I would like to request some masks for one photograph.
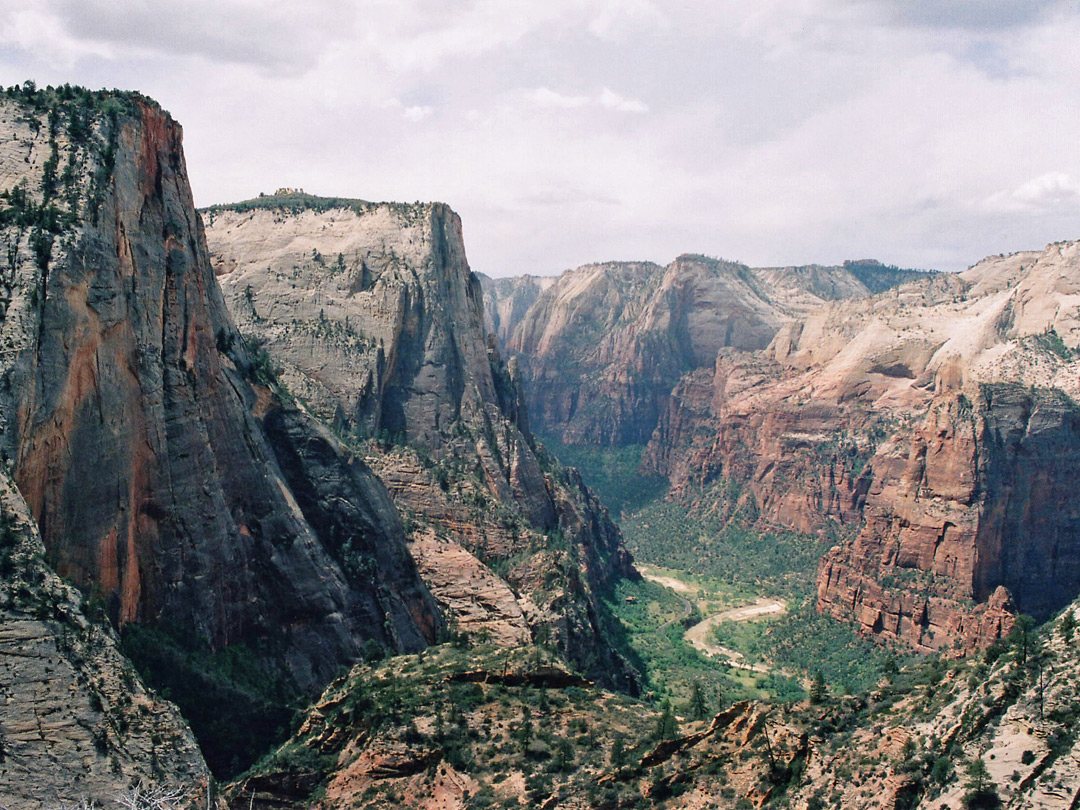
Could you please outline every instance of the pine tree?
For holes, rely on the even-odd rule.
[[[699,681],[694,681],[691,686],[691,694],[688,706],[690,717],[696,721],[705,720],[708,715],[708,711],[705,699]]]
[[[1071,644],[1073,635],[1077,624],[1073,609],[1068,609],[1063,615],[1059,625],[1059,630],[1063,639],[1067,644]]]
[[[616,738],[612,746],[610,754],[610,763],[613,768],[620,768],[624,766],[626,762],[626,752],[622,738]]]
[[[661,714],[657,721],[656,734],[656,738],[660,740],[672,739],[677,736],[679,731],[678,722],[675,716],[670,700],[665,699],[661,707]]]

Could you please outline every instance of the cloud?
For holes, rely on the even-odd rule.
[[[284,0],[270,5],[254,0],[0,0],[0,82],[72,83],[138,89],[156,98],[183,123],[189,170],[199,205],[241,199],[285,185],[368,199],[442,199],[462,213],[473,267],[488,273],[545,272],[612,256],[666,261],[684,251],[737,256],[757,264],[805,263],[872,254],[890,263],[962,268],[984,255],[1078,236],[1080,157],[1074,138],[1080,118],[1080,12],[1053,0],[678,0]]]
[[[23,52],[33,53],[67,69],[72,69],[78,60],[90,56],[109,57],[113,51],[103,44],[81,40],[68,34],[65,30],[59,18],[40,9],[9,9],[0,28],[0,42]]]
[[[631,31],[647,28],[666,30],[672,26],[672,19],[649,0],[609,0],[603,4],[588,24],[588,31],[599,39],[608,41],[617,39]]]
[[[319,49],[326,40],[350,32],[352,25],[348,6],[340,6],[327,0],[314,0],[301,4],[279,3],[265,4],[247,0],[177,0],[165,4],[142,0],[10,0],[6,5],[33,9],[69,42],[79,42],[87,52],[112,58],[126,51],[167,56],[196,56],[220,63],[250,64],[279,73],[292,73],[309,68],[318,57]]]
[[[598,107],[619,112],[642,114],[648,112],[648,106],[642,101],[625,97],[606,87],[595,96],[563,94],[546,87],[542,87],[531,91],[526,95],[535,106],[543,108],[566,109],[579,109],[591,107]]]
[[[542,87],[529,92],[529,97],[536,106],[541,107],[565,109],[578,109],[589,106],[594,100],[587,96],[563,94],[546,87]]]
[[[1069,9],[1066,0],[949,0],[880,0],[872,6],[884,21],[896,24],[951,30],[988,31],[999,31],[1027,27],[1041,22],[1058,12]]]
[[[989,211],[1008,213],[1032,213],[1067,210],[1074,212],[1080,207],[1080,184],[1063,172],[1048,172],[1010,190],[997,192],[986,199],[985,206]]]
[[[412,122],[419,122],[431,116],[434,111],[433,107],[426,105],[412,105],[404,108],[402,113],[405,119]]]
[[[392,98],[383,101],[379,106],[383,109],[399,111],[402,118],[407,121],[413,123],[418,123],[431,117],[435,112],[435,106],[424,104],[407,104],[401,100],[396,98]]]
[[[648,106],[640,100],[626,98],[616,93],[608,88],[604,88],[597,100],[600,105],[605,108],[621,112],[626,112],[642,114],[648,112]]]

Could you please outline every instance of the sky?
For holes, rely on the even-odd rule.
[[[198,206],[236,201],[291,185],[315,194],[398,201],[443,200],[461,214],[471,267],[488,275],[552,274],[593,261],[646,260],[667,263],[680,253],[702,253],[764,267],[872,258],[906,267],[959,270],[990,254],[1040,248],[1052,241],[1080,238],[1080,5],[1071,0],[356,0],[0,0],[0,84],[64,84],[138,90],[154,98],[182,124],[189,174]]]

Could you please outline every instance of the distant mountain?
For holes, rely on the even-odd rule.
[[[926,274],[866,262],[836,267],[813,266],[759,269],[698,255],[684,255],[665,268],[655,264],[613,263],[584,266],[540,287],[529,279],[485,281],[488,321],[512,355],[521,361],[528,406],[536,430],[568,444],[617,445],[648,442],[678,378],[694,369],[711,367],[720,348],[764,349],[784,322],[827,301],[868,296],[878,289]],[[520,309],[529,299],[533,301],[524,315]]]

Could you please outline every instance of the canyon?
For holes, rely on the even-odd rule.
[[[1012,807],[1074,807],[1080,799],[1074,638],[1080,580],[1080,524],[1069,491],[1080,464],[1080,242],[985,259],[959,275],[905,270],[869,261],[768,269],[687,253],[665,267],[646,262],[594,264],[551,278],[485,279],[469,269],[460,219],[447,205],[319,197],[292,190],[195,211],[177,122],[141,94],[24,86],[0,96],[0,707],[0,804],[10,809],[132,806],[138,791],[168,791],[173,806],[249,808],[684,807],[900,808],[957,806],[985,793]],[[925,656],[891,660],[854,696],[815,677],[809,690],[761,665],[732,669],[767,701],[673,686],[655,645],[706,625],[686,598],[673,607],[636,570],[618,524],[579,471],[562,463],[551,448],[637,449],[635,477],[662,476],[669,504],[753,536],[782,532],[814,552],[816,609],[890,649]],[[687,647],[678,663],[709,687],[715,666]],[[960,771],[978,761],[986,776],[972,788]]]
[[[599,447],[606,443],[645,444],[641,470],[668,479],[671,499],[700,505],[703,491],[721,482],[738,498],[709,508],[744,515],[754,524],[841,541],[824,556],[818,574],[818,609],[873,633],[925,650],[969,651],[983,648],[1005,633],[1019,612],[1045,620],[1080,593],[1076,520],[1061,487],[1076,474],[1077,284],[1080,280],[1080,245],[1062,242],[1037,251],[987,259],[956,275],[904,272],[865,261],[832,268],[756,270],[729,262],[682,256],[669,266],[591,266],[569,272],[542,290],[505,339],[509,353],[520,360],[527,395],[553,403],[537,410],[534,425],[565,443]],[[640,282],[615,284],[621,273]]]

